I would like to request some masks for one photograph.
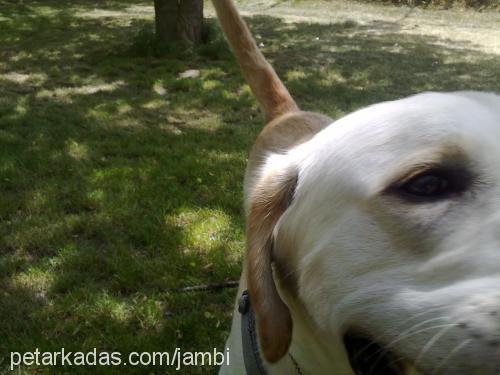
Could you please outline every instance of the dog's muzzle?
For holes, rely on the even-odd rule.
[[[348,332],[344,337],[344,343],[354,374],[359,375],[403,375],[408,373],[409,365],[407,361],[394,353],[383,348],[383,346],[365,336],[355,332]]]

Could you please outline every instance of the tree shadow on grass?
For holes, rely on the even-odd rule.
[[[255,25],[254,32],[258,33],[269,51],[267,54],[283,77],[288,77],[287,86],[298,101],[309,109],[322,111],[334,115],[351,111],[380,101],[391,100],[424,91],[484,90],[489,91],[498,90],[497,72],[500,67],[498,56],[480,53],[464,43],[460,44],[430,36],[405,35],[398,23],[372,22],[366,25],[359,25],[351,21],[332,25],[284,23],[276,18],[259,16],[252,19]]]
[[[78,3],[35,2],[9,13],[12,4],[3,5],[0,26],[6,26],[0,39],[2,43],[0,71],[0,157],[0,295],[0,357],[6,357],[10,351],[57,350],[63,347],[74,350],[144,351],[203,350],[220,349],[229,326],[234,292],[179,294],[171,292],[169,288],[238,278],[243,242],[241,190],[247,152],[261,125],[260,115],[233,59],[210,58],[194,53],[188,59],[141,57],[130,55],[131,37],[151,22],[123,16],[83,17],[80,12],[98,7],[122,11],[130,2]],[[305,109],[338,116],[362,106],[427,90],[485,89],[498,91],[498,56],[482,54],[463,45],[455,48],[436,38],[404,35],[397,24],[379,23],[360,25],[350,22],[329,25],[290,23],[271,17],[252,17],[247,20],[260,43],[298,102]],[[188,80],[177,79],[180,72],[188,69],[200,69],[200,78]],[[157,368],[134,368],[132,372],[164,371]],[[123,373],[123,369],[102,368],[97,371]],[[190,368],[194,374],[203,370]]]

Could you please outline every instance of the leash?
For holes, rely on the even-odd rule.
[[[250,299],[247,289],[242,294],[238,302],[238,310],[241,315],[241,331],[243,351],[244,362],[247,375],[267,375],[267,372],[265,368],[259,351],[257,335],[256,331],[255,318],[253,311],[251,307]],[[294,357],[289,352],[288,355],[294,365],[298,375],[303,375],[302,371]]]

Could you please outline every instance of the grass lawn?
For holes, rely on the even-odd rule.
[[[56,351],[63,347],[69,351],[141,351],[207,350],[222,349],[230,324],[235,288],[212,292],[178,293],[170,289],[235,279],[239,277],[243,245],[242,182],[248,149],[263,123],[259,111],[219,33],[212,43],[201,50],[183,54],[173,51],[166,57],[147,56],[145,44],[152,26],[152,3],[145,1],[1,0],[0,6],[0,372],[8,372],[10,351]],[[363,22],[336,19],[328,23],[255,14],[256,1],[245,3],[249,23],[260,44],[302,107],[336,117],[362,106],[422,91],[468,89],[499,90],[500,56],[438,35],[403,34],[398,23],[378,20]],[[124,373],[124,367],[69,368],[31,367],[20,369],[20,373]],[[169,368],[126,368],[129,373],[170,373]],[[198,78],[178,79],[178,75],[188,69],[201,70]],[[182,373],[212,373],[214,368],[184,368]],[[289,8],[300,14],[300,4],[284,3]]]

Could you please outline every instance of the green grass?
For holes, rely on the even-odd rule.
[[[210,45],[185,53],[173,50],[159,57],[152,48],[140,48],[152,24],[151,14],[136,12],[131,6],[151,7],[150,2],[41,0],[27,2],[5,1],[0,4],[0,257],[0,372],[7,369],[9,351],[57,350],[62,347],[76,351],[157,351],[222,349],[229,328],[235,290],[186,294],[171,292],[172,288],[238,279],[243,246],[242,181],[248,150],[263,122],[257,106],[218,32]],[[426,90],[485,89],[498,91],[498,57],[455,45],[444,46],[432,37],[401,35],[396,24],[359,25],[353,21],[333,24],[286,23],[276,18],[259,16],[248,19],[253,31],[265,45],[265,51],[302,107],[337,117],[361,106]],[[29,368],[20,370],[24,373],[87,373],[89,368]],[[200,69],[200,78],[180,80],[178,74],[188,69]],[[128,372],[165,374],[165,368],[137,368]],[[89,369],[101,373],[122,373],[125,368],[99,367]],[[211,373],[214,369],[184,368],[183,373]]]

